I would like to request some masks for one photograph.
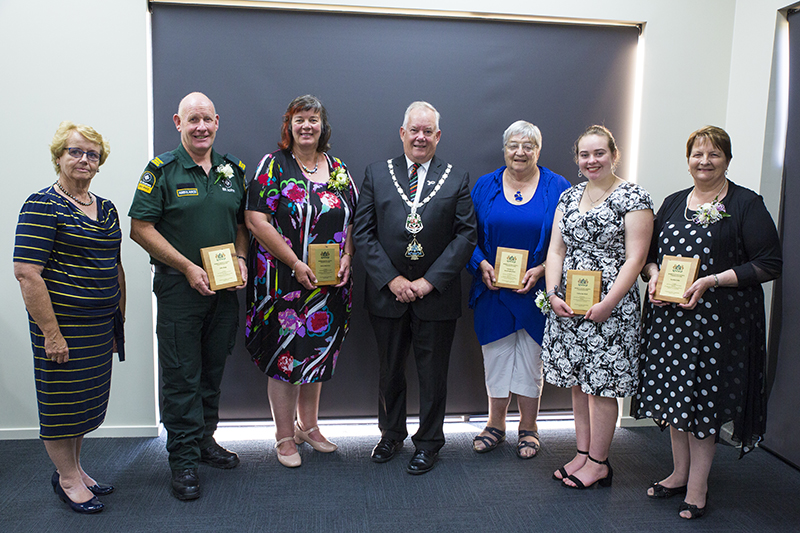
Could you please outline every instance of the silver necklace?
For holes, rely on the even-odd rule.
[[[314,174],[318,171],[319,157],[317,154],[315,166],[313,170],[309,170],[303,163],[302,161],[295,157],[295,155],[292,150],[291,154],[294,160],[300,164],[304,172],[308,174]]]
[[[78,199],[67,191],[60,183],[59,181],[55,182],[55,183],[58,188],[67,196],[79,204],[83,206],[87,207],[92,205],[94,200],[91,194],[87,192],[89,196],[89,202],[84,202]]]
[[[693,193],[695,189],[694,186],[687,199],[686,205],[684,211],[684,216],[685,220],[689,222],[693,222],[693,218],[688,216],[689,206],[693,197]],[[720,194],[727,184],[727,178],[718,192],[714,198],[710,203],[715,203],[718,199]]]

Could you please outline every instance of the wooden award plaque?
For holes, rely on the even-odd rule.
[[[238,286],[242,284],[242,277],[234,244],[230,243],[228,244],[203,248],[200,249],[203,267],[208,276],[210,289],[214,291]]]
[[[585,314],[593,304],[599,303],[602,284],[602,272],[598,271],[574,270],[568,270],[567,274],[566,293],[565,300],[575,314]]]
[[[695,257],[685,257],[666,255],[663,256],[655,293],[655,299],[673,303],[686,303],[690,299],[682,297],[686,291],[697,279],[700,259]]]
[[[518,249],[497,247],[496,260],[494,267],[496,280],[493,286],[504,288],[517,289],[521,289],[523,286],[522,280],[527,270],[527,266],[529,251]]]

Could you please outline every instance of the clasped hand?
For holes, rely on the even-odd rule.
[[[423,277],[413,281],[413,282],[400,275],[390,281],[388,285],[390,290],[395,296],[397,301],[404,303],[410,303],[414,301],[418,298],[421,299],[433,290],[433,286]]]

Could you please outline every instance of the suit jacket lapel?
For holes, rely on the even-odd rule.
[[[404,154],[399,157],[395,158],[392,162],[394,169],[395,177],[400,185],[405,191],[408,195],[408,169],[406,164],[406,160]]]
[[[441,177],[445,167],[442,160],[435,156],[431,160],[423,186],[423,189],[421,195],[421,200],[427,197],[432,191],[435,185]],[[418,208],[418,211],[421,215],[428,204],[424,204]],[[433,186],[428,184],[433,181]]]

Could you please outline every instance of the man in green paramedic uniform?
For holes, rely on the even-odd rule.
[[[238,456],[218,445],[212,436],[217,428],[220,386],[226,359],[234,347],[239,317],[236,289],[243,287],[247,278],[246,261],[248,234],[243,222],[245,165],[229,154],[222,156],[212,149],[219,122],[213,103],[202,93],[191,93],[182,100],[173,119],[182,143],[177,149],[154,158],[147,166],[139,181],[129,213],[131,220],[131,238],[149,253],[154,269],[153,289],[158,301],[157,332],[159,361],[162,369],[162,421],[167,430],[167,447],[172,475],[172,494],[180,500],[192,500],[201,496],[197,470],[199,462],[218,468],[233,468],[239,464]],[[244,284],[234,289],[214,291],[210,289],[208,276],[202,266],[200,248],[234,243]]]

